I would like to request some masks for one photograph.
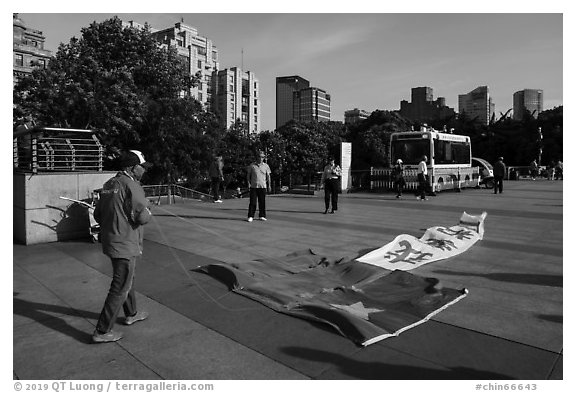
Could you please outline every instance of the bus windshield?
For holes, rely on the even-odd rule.
[[[394,163],[397,159],[401,159],[405,165],[417,165],[424,155],[430,155],[430,139],[411,139],[409,140],[393,140],[391,143],[391,150],[393,161]]]

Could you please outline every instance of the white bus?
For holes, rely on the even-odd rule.
[[[390,154],[392,166],[399,158],[403,161],[408,177],[407,181],[417,181],[410,176],[415,174],[415,170],[423,155],[428,156],[428,168],[429,182],[433,191],[440,191],[450,189],[458,189],[478,186],[478,167],[472,167],[471,145],[470,137],[446,132],[441,132],[429,127],[423,127],[420,131],[397,132],[391,135]]]

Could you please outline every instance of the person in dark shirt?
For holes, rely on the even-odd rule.
[[[506,173],[506,167],[504,163],[503,162],[503,157],[499,157],[495,164],[494,165],[493,171],[494,175],[494,194],[501,193],[503,192],[503,180]]]

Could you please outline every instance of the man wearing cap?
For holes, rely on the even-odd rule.
[[[123,309],[125,316],[124,324],[129,325],[147,318],[149,313],[142,311],[137,311],[134,287],[134,281],[136,258],[142,255],[143,237],[143,226],[152,218],[144,191],[139,182],[150,164],[146,162],[142,153],[136,150],[130,150],[120,158],[121,171],[105,183],[100,195],[100,199],[95,208],[94,217],[101,227],[100,231],[103,253],[111,258],[113,270],[112,282],[92,338],[94,343],[114,342],[122,338],[122,333],[112,330],[119,312]]]
[[[506,167],[504,163],[503,162],[503,157],[499,157],[496,163],[495,163],[493,167],[494,181],[494,194],[501,193],[503,192],[503,180],[506,173]]]
[[[401,197],[402,199],[402,191],[405,184],[404,173],[403,161],[400,159],[398,159],[393,169],[393,176],[395,188],[397,193],[396,198],[400,199]]]

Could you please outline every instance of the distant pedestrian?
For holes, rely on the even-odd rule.
[[[426,192],[428,188],[428,175],[427,164],[428,156],[424,155],[418,165],[417,172],[418,184],[419,182],[418,188],[419,196],[416,198],[422,200],[427,200],[426,196]]]
[[[558,160],[555,167],[555,178],[558,180],[562,180],[563,178],[563,162],[560,160]]]
[[[104,184],[94,211],[94,218],[100,225],[100,234],[103,252],[111,259],[113,271],[112,282],[92,338],[94,343],[114,342],[122,338],[122,333],[112,330],[119,312],[122,308],[126,317],[124,323],[128,325],[146,319],[149,314],[145,311],[137,311],[134,283],[136,259],[142,255],[143,247],[143,226],[151,219],[151,213],[148,207],[148,202],[142,187],[139,183],[146,169],[150,164],[145,161],[142,153],[136,150],[132,150],[121,157],[120,166],[122,170]]]
[[[259,210],[259,219],[263,221],[267,221],[266,214],[266,207],[265,203],[266,195],[266,191],[271,192],[271,170],[267,163],[264,162],[265,156],[264,152],[258,151],[256,154],[256,161],[247,167],[247,182],[249,189],[250,198],[247,222],[253,222],[257,203]]]
[[[535,158],[530,164],[530,173],[532,180],[536,180],[539,174],[539,167],[537,162]]]
[[[327,214],[330,208],[330,202],[332,207],[329,213],[334,214],[338,209],[339,180],[341,175],[341,169],[335,162],[334,158],[330,157],[327,164],[323,170],[321,180],[321,185],[324,189],[324,194],[325,209],[324,214]]]
[[[211,190],[214,201],[214,203],[222,203],[220,192],[220,183],[224,180],[223,171],[223,159],[221,155],[216,155],[209,167],[209,176],[211,179]]]
[[[400,159],[398,159],[395,164],[392,171],[393,175],[394,185],[396,192],[397,193],[396,198],[402,198],[402,192],[405,185],[404,170],[403,161]]]
[[[547,179],[550,180],[554,180],[555,176],[555,165],[554,161],[551,161],[549,165],[548,165],[546,169],[547,171]]]
[[[505,176],[506,172],[506,167],[503,161],[503,157],[499,157],[493,167],[494,181],[494,194],[501,193],[503,192],[503,180]]]

